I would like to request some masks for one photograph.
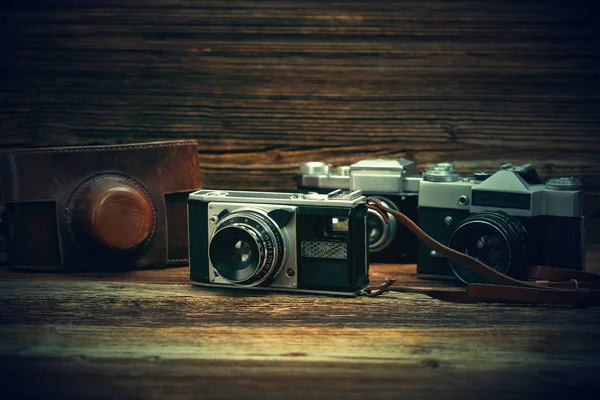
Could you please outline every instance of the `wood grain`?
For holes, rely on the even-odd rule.
[[[378,298],[346,298],[219,290],[194,287],[187,281],[187,268],[134,272],[130,274],[24,274],[1,270],[0,283],[0,380],[3,396],[10,398],[133,398],[317,398],[431,398],[520,398],[527,396],[550,398],[589,398],[592,391],[598,391],[600,309],[587,309],[446,303],[415,294],[394,293]],[[416,280],[414,265],[373,265],[374,282],[391,275],[421,286],[446,286],[446,283]]]
[[[501,399],[526,397],[556,399],[564,398],[587,399],[598,390],[596,365],[564,362],[555,368],[547,366],[556,360],[554,356],[542,364],[523,364],[515,354],[515,361],[509,369],[486,370],[454,368],[429,359],[418,362],[398,363],[379,363],[366,360],[362,364],[339,362],[265,361],[165,360],[155,357],[124,360],[81,356],[69,358],[7,358],[7,364],[1,366],[2,378],[6,380],[5,393],[20,398],[49,398],[58,396],[62,398],[140,398],[274,399],[288,398],[293,399],[319,398],[346,399],[362,399],[366,398],[395,399],[400,397],[453,399],[457,397]],[[27,377],[36,377],[36,384],[31,384]]]
[[[172,329],[138,328],[117,328],[108,333],[106,329],[82,326],[55,326],[32,330],[30,326],[16,326],[9,329],[0,327],[9,344],[1,346],[4,354],[19,345],[19,358],[13,358],[13,370],[3,371],[13,378],[27,367],[32,375],[57,379],[77,395],[101,394],[120,397],[156,395],[175,397],[200,391],[212,398],[230,398],[236,393],[246,393],[248,398],[300,398],[307,395],[340,398],[362,398],[367,393],[376,398],[395,398],[401,394],[419,396],[436,394],[449,399],[461,390],[467,398],[482,395],[518,397],[529,394],[553,395],[553,390],[564,396],[569,389],[575,397],[585,394],[585,389],[595,388],[593,371],[597,371],[597,363],[588,356],[598,351],[597,336],[590,332],[532,330],[520,328],[496,329],[432,329],[428,330],[364,328],[358,329],[223,327]],[[42,380],[40,384],[22,388],[25,393],[64,393],[58,385]],[[72,379],[83,379],[83,384],[75,384],[63,376],[66,371]],[[561,378],[570,380],[567,384],[555,381],[558,370]],[[489,391],[490,375],[497,385],[494,391]],[[91,376],[101,377],[108,385],[92,380]],[[523,383],[522,374],[528,374],[529,386]],[[55,373],[43,371],[44,366]]]
[[[313,1],[224,1],[128,0],[121,2],[93,0],[45,2],[6,0],[0,8],[0,145],[6,148],[117,143],[173,138],[197,138],[206,188],[293,189],[292,178],[301,162],[320,159],[338,165],[369,157],[407,157],[415,160],[420,170],[438,161],[454,161],[463,175],[481,169],[494,170],[506,162],[536,164],[543,178],[558,175],[575,175],[584,180],[591,241],[600,243],[600,48],[600,17],[593,2],[581,1],[536,0],[487,2],[430,0],[317,2]]]
[[[294,295],[240,291],[205,290],[186,285],[167,285],[108,283],[21,283],[0,283],[0,289],[4,292],[1,304],[4,324],[51,324],[58,319],[64,323],[108,326],[192,327],[198,324],[207,325],[222,324],[225,317],[229,325],[237,326],[271,324],[294,326],[347,326],[366,327],[375,324],[379,327],[429,327],[434,326],[475,328],[517,324],[526,327],[539,326],[556,328],[576,322],[578,328],[600,327],[600,313],[597,308],[576,310],[556,306],[550,313],[547,307],[512,306],[483,304],[465,305],[434,300],[422,295],[394,294],[377,299],[362,297],[351,299]]]
[[[599,345],[591,340],[597,337],[588,331],[577,332],[537,330],[526,327],[455,329],[441,328],[421,329],[397,327],[348,327],[336,328],[317,326],[290,327],[286,326],[220,326],[155,328],[151,327],[117,327],[110,333],[103,327],[80,325],[57,325],[32,328],[28,325],[0,326],[4,341],[0,346],[3,354],[18,348],[19,355],[26,357],[56,357],[73,358],[83,355],[90,358],[127,359],[132,357],[158,361],[183,360],[228,360],[326,362],[362,363],[368,360],[373,363],[391,363],[413,365],[433,359],[439,363],[456,368],[472,368],[473,364],[482,364],[481,370],[495,370],[512,366],[511,356],[519,352],[526,362],[539,363],[547,361],[548,353],[563,353],[562,347],[569,347],[571,361],[588,363],[588,353],[598,351]],[[505,340],[499,341],[497,336],[506,336]],[[496,357],[489,357],[490,349]],[[562,336],[569,334],[567,340]]]

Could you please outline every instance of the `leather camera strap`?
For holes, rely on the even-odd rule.
[[[481,284],[477,283],[469,284],[466,289],[434,289],[394,286],[396,279],[390,279],[381,285],[367,288],[365,292],[367,296],[378,296],[390,291],[424,294],[437,299],[455,302],[496,302],[568,305],[578,307],[584,307],[592,305],[600,305],[600,275],[579,271],[538,266],[531,267],[528,272],[530,281],[521,281],[500,273],[479,260],[468,255],[450,248],[437,241],[431,237],[409,218],[400,212],[386,207],[378,198],[368,197],[365,202],[366,206],[380,214],[383,219],[388,223],[390,214],[417,236],[421,240],[440,255],[453,262],[461,265],[478,274],[494,284]]]

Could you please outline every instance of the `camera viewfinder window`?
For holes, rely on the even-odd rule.
[[[332,234],[345,234],[348,232],[349,226],[349,218],[345,217],[332,217],[331,220],[331,228],[330,230]]]

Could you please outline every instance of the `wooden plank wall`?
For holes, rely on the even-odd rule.
[[[576,175],[585,181],[590,240],[600,241],[600,19],[593,1],[533,0],[509,1],[451,0],[294,1],[72,0],[44,1],[6,0],[0,6],[0,102],[0,146],[15,147],[121,143],[171,138],[197,138],[206,188],[290,189],[299,163],[309,160],[323,160],[342,165],[370,156],[414,158],[420,169],[437,161],[454,161],[463,174],[482,169],[492,170],[504,162],[534,163],[544,178],[554,175]]]

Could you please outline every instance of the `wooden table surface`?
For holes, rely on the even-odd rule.
[[[509,398],[534,396],[538,398],[589,398],[591,390],[600,390],[600,308],[574,309],[566,307],[521,306],[494,304],[451,304],[420,295],[392,293],[378,298],[349,298],[212,290],[191,286],[187,268],[175,269],[108,274],[28,274],[0,270],[0,397],[121,398],[317,398],[361,399],[370,398]],[[373,265],[372,281],[395,275],[408,285],[441,286],[445,284],[416,280],[414,265]],[[588,269],[600,272],[597,246],[589,256]]]

